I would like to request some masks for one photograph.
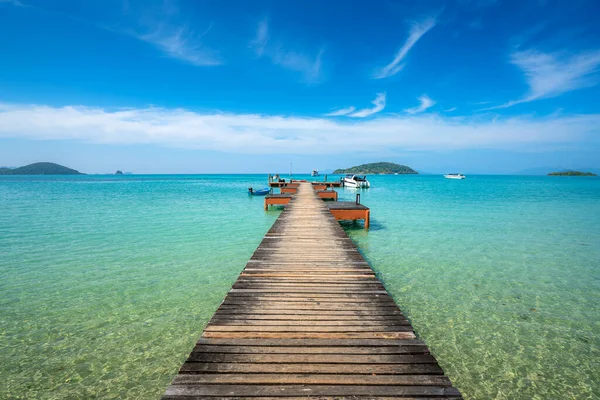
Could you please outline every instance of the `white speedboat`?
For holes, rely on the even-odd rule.
[[[367,180],[366,175],[347,174],[342,180],[342,182],[345,187],[360,188],[369,188],[371,183]]]
[[[444,175],[445,178],[450,179],[464,179],[466,178],[463,174],[459,173],[450,173],[452,174],[448,174]]]
[[[314,176],[319,176],[319,174],[318,170],[314,169],[316,170],[312,170],[311,176],[316,177]]]

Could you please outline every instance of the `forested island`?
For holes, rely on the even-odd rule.
[[[573,171],[563,171],[559,172],[552,172],[547,175],[549,176],[597,176],[597,174],[589,172]]]
[[[377,163],[372,163],[364,164],[345,169],[338,169],[333,172],[335,174],[418,174],[418,172],[407,166],[389,162],[379,162]]]
[[[0,175],[83,175],[78,171],[55,163],[47,162],[39,162],[16,168],[5,168],[7,167],[0,168]]]

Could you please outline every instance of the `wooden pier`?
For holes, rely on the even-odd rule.
[[[281,181],[283,182],[271,180],[267,183],[269,183],[269,187],[297,187],[302,181],[294,181],[296,180],[288,181]],[[313,184],[323,186],[327,188],[340,187],[342,186],[341,181],[320,181],[316,182],[312,182]]]
[[[462,399],[459,391],[453,387],[424,343],[416,338],[412,327],[330,211],[325,202],[320,199],[309,183],[303,183],[262,241],[219,308],[209,322],[197,344],[166,391],[164,400],[191,399],[308,399]]]

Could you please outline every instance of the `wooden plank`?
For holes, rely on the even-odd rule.
[[[440,375],[444,373],[438,365],[433,363],[429,364],[324,364],[326,363],[312,364],[282,363],[272,364],[243,363],[184,363],[179,372],[192,374],[195,373],[296,373],[349,374],[384,374],[388,375],[417,374],[423,374]]]
[[[266,363],[270,364],[277,363],[299,363],[308,364],[312,363],[321,364],[435,364],[436,360],[432,355],[380,354],[375,355],[369,354],[264,354],[206,353],[200,352],[192,352],[185,362],[216,362]]]
[[[282,346],[249,346],[243,345],[239,346],[225,345],[196,345],[192,352],[217,353],[232,353],[255,354],[371,354],[427,354],[429,351],[425,345],[411,346],[382,346],[360,347],[353,346],[349,347],[304,347]]]
[[[205,327],[205,332],[311,332],[320,333],[341,332],[345,333],[356,332],[412,332],[412,327],[400,325],[381,325],[359,326],[316,326],[312,325],[308,326],[288,325],[236,325],[211,323]]]
[[[277,309],[273,310],[257,309],[252,309],[250,308],[246,310],[242,309],[220,309],[216,312],[219,316],[224,315],[242,315],[246,314],[269,315],[314,315],[316,310],[281,310]],[[385,311],[376,310],[378,311],[348,310],[320,310],[319,315],[340,316],[355,316],[359,317],[366,316],[388,316],[403,315],[399,310],[392,309]]]
[[[299,339],[308,338],[320,338],[339,339],[358,338],[371,339],[375,338],[398,339],[410,339],[415,338],[414,332],[371,332],[345,333],[299,332],[204,332],[202,337],[213,338],[261,338],[265,339],[276,338]]]
[[[334,327],[333,326],[349,327],[354,326],[368,327],[399,326],[411,326],[407,319],[402,319],[395,317],[397,318],[388,318],[384,320],[369,320],[333,321],[329,320],[319,321],[312,321],[309,325],[313,327],[322,326]],[[259,320],[235,318],[214,318],[209,321],[208,326],[216,326],[220,325],[235,326],[250,326],[257,325],[265,327],[266,326],[297,326],[298,324],[297,320]]]
[[[276,374],[268,373],[264,374],[256,373],[252,374],[250,373],[240,374],[233,373],[229,374],[194,374],[180,375],[174,379],[173,385],[225,384],[260,384],[264,385],[283,384],[326,385],[363,385],[376,386],[383,385],[446,386],[450,386],[450,382],[448,378],[442,375],[367,375],[349,374],[345,375],[341,374],[330,375],[326,374]]]
[[[329,347],[333,346],[342,347],[375,347],[382,346],[386,347],[395,346],[424,345],[423,341],[415,339],[407,340],[389,340],[379,339],[375,340],[363,339],[351,339],[341,340],[337,339],[333,340],[312,338],[299,340],[283,340],[273,339],[269,340],[257,339],[212,339],[202,338],[196,343],[207,345],[225,345],[248,346],[294,346]]]
[[[296,321],[301,324],[306,324],[311,322],[309,321],[385,321],[404,316],[400,313],[391,315],[339,315],[336,313],[324,314],[320,312],[316,314],[313,312],[309,314],[302,314],[300,315],[293,313],[284,314],[280,313],[261,313],[263,314],[251,313],[238,314],[236,313],[225,313],[217,313],[211,320],[235,319],[238,318],[249,320],[271,320],[286,321],[284,320]]]
[[[358,395],[369,396],[417,396],[428,397],[450,395],[456,396],[460,394],[453,387],[439,386],[367,386],[345,385],[236,385],[221,384],[223,385],[171,385],[166,392],[166,396],[238,396],[242,397],[271,396],[279,396],[283,397],[294,396],[354,396]]]

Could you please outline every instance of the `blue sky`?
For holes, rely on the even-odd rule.
[[[90,173],[112,172],[117,169],[143,173],[287,172],[291,161],[296,171],[324,170],[377,161],[394,161],[427,172],[507,173],[542,166],[567,168],[600,167],[600,6],[597,1],[519,1],[493,0],[332,2],[314,1],[161,1],[109,0],[100,2],[76,1],[0,0],[0,165],[18,166],[37,161],[53,161]]]

